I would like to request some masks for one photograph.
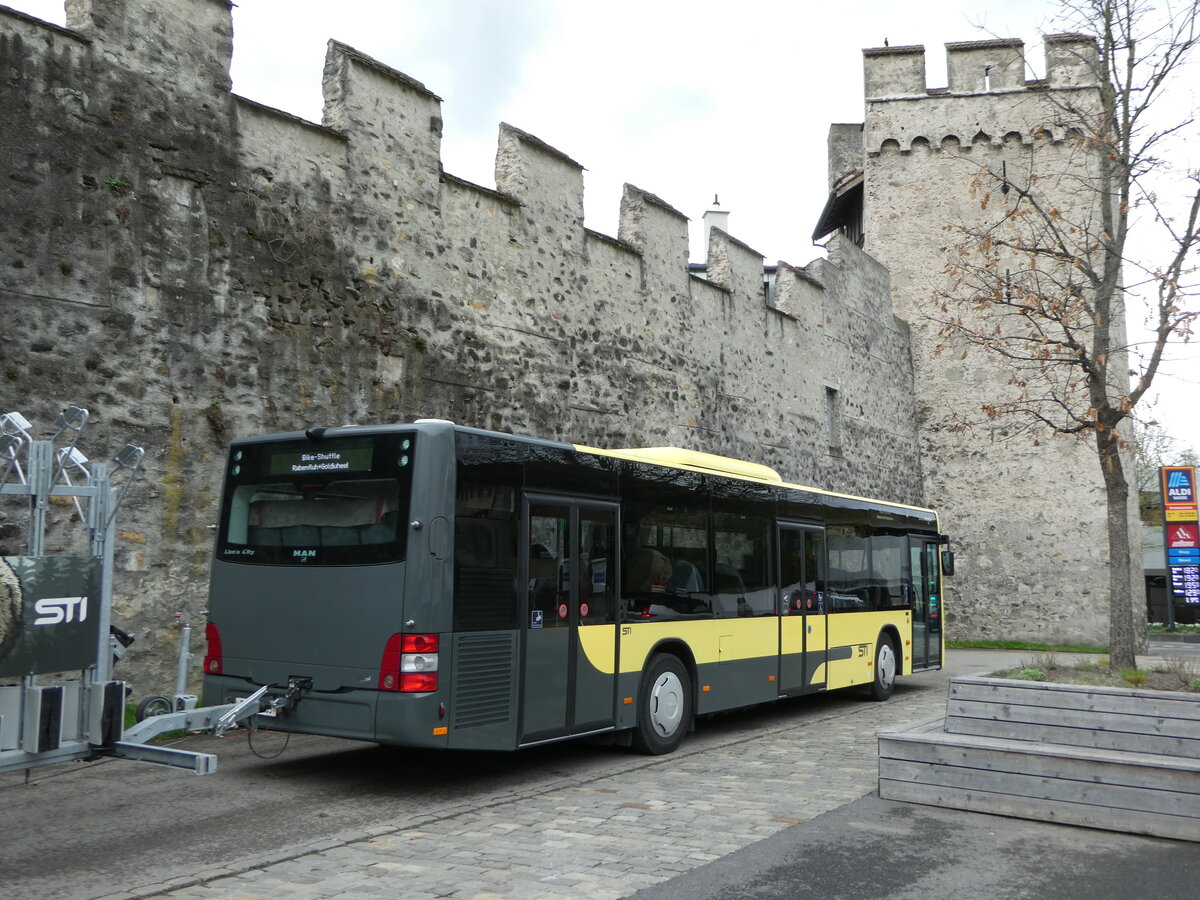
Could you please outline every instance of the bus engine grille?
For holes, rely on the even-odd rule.
[[[455,645],[452,702],[455,729],[459,729],[501,724],[510,721],[514,714],[515,692],[516,632],[481,634],[458,634]]]

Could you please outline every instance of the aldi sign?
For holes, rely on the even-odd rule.
[[[1180,466],[1178,467],[1163,467],[1161,471],[1163,496],[1164,502],[1168,508],[1173,506],[1188,505],[1195,506],[1196,502],[1195,479],[1195,468],[1190,466]]]

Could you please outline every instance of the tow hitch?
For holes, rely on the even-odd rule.
[[[177,712],[151,716],[125,731],[122,740],[115,742],[109,751],[114,756],[194,769],[197,774],[210,774],[216,770],[216,756],[209,754],[196,754],[159,746],[148,746],[147,742],[161,734],[174,731],[212,731],[218,738],[238,725],[247,724],[253,732],[252,723],[260,713],[269,712],[284,714],[295,706],[303,693],[312,689],[312,678],[299,676],[291,678],[282,694],[267,695],[274,685],[265,685],[247,697],[231,704],[188,709]]]

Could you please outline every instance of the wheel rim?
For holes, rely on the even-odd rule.
[[[882,642],[879,648],[876,668],[879,685],[885,690],[890,688],[895,680],[896,670],[896,658],[890,642]]]
[[[669,738],[678,730],[682,719],[685,702],[682,683],[674,672],[664,672],[652,686],[649,705],[651,726],[660,737]]]
[[[154,716],[166,714],[171,711],[171,706],[168,701],[162,699],[149,703],[146,708],[145,713],[148,716]]]

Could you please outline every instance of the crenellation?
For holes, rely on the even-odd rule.
[[[584,239],[583,166],[568,156],[535,136],[506,123],[501,122],[495,166],[496,189],[518,199],[525,208],[526,237],[533,241],[551,240],[578,249],[582,248]]]
[[[949,91],[953,94],[982,93],[1025,89],[1024,41],[1016,39],[1001,39],[946,44]]]
[[[710,230],[708,256],[708,281],[725,288],[739,301],[748,300],[752,306],[765,305],[762,294],[764,256],[716,226]]]
[[[630,184],[625,184],[620,208],[618,238],[636,249],[642,256],[642,285],[652,296],[660,298],[688,294],[687,269],[689,246],[687,217],[662,199]]]
[[[351,156],[351,180],[362,185],[371,184],[373,189],[391,195],[402,177],[409,197],[429,208],[436,208],[441,168],[440,148],[442,132],[441,99],[418,81],[340,42],[331,40],[328,44],[322,82],[324,101],[323,124],[347,134]]]
[[[1051,88],[1095,87],[1098,83],[1098,50],[1095,38],[1089,35],[1070,33],[1047,35],[1044,40],[1046,72],[1046,81]]]
[[[797,321],[803,332],[819,332],[822,326],[825,287],[817,275],[819,267],[814,268],[815,263],[806,268],[799,268],[780,261],[776,270],[776,295],[775,310]]]
[[[923,44],[912,46],[875,48],[863,50],[865,91],[868,101],[875,99],[925,96],[926,91],[925,50]]]
[[[66,0],[66,27],[96,41],[102,53],[116,65],[132,69],[156,71],[165,89],[177,95],[200,96],[227,94],[230,88],[230,64],[232,56],[231,0],[157,0],[153,4],[134,0]]]

